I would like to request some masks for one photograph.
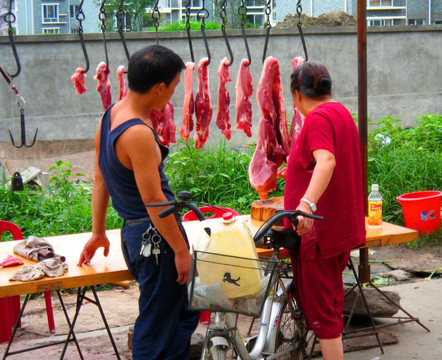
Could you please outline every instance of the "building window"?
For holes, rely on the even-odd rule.
[[[43,28],[42,31],[43,34],[59,34],[60,32],[60,28]]]
[[[76,18],[76,15],[80,8],[79,5],[70,5],[69,10],[70,14],[70,18]]]
[[[59,22],[59,5],[57,4],[46,4],[42,6],[43,23],[50,23]]]
[[[408,25],[425,25],[426,23],[426,19],[409,19],[408,21]]]

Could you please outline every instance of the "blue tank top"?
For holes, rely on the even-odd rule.
[[[105,113],[102,120],[100,138],[99,166],[108,192],[112,199],[112,203],[119,216],[125,219],[132,219],[149,216],[137,187],[135,179],[134,172],[126,167],[120,162],[115,153],[114,144],[119,135],[132,126],[140,124],[150,127],[138,118],[131,119],[121,124],[110,132],[110,122],[111,106]],[[164,172],[164,160],[167,156],[169,152],[168,148],[160,144],[157,133],[151,128],[161,151],[162,161],[158,168],[161,180],[161,187],[164,194],[168,201],[174,200],[175,196],[169,185],[169,181]]]

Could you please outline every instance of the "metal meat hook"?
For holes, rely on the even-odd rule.
[[[8,12],[4,15],[4,21],[8,23],[8,35],[11,45],[17,68],[16,74],[12,74],[8,73],[11,79],[15,78],[16,77],[20,74],[21,70],[21,66],[19,57],[17,52],[16,47],[14,40],[12,27],[12,23],[14,23],[16,19],[15,15],[12,11],[12,4],[13,0],[10,0]]]
[[[221,6],[220,15],[220,16],[222,20],[222,24],[221,28],[226,45],[229,53],[230,59],[229,64],[226,66],[230,67],[233,64],[234,58],[228,39],[226,32],[226,26],[227,22],[226,13],[226,4],[227,0],[224,0]]]
[[[241,17],[241,29],[243,38],[245,45],[246,50],[248,59],[248,63],[249,62],[247,66],[250,66],[252,61],[251,62],[251,57],[246,35],[245,30],[245,23],[247,12],[247,8],[244,2],[244,0],[242,0],[242,4],[240,5],[238,9],[238,13]]]
[[[209,12],[205,7],[205,0],[203,0],[202,7],[198,12],[197,14],[197,18],[201,17],[201,30],[206,50],[208,59],[206,66],[210,65],[211,61],[211,56],[208,44],[207,37],[205,31],[205,19],[209,17]]]
[[[81,45],[86,64],[84,73],[88,73],[90,66],[90,64],[87,52],[83,35],[83,28],[82,23],[85,19],[85,16],[83,11],[82,8],[84,0],[81,0],[78,11],[77,10],[76,17],[77,22],[78,21],[79,25],[79,29],[78,31]]]
[[[10,135],[11,141],[14,147],[19,148],[23,147],[23,146],[27,147],[31,147],[35,144],[38,131],[38,127],[36,130],[33,140],[31,144],[27,144],[26,141],[26,130],[25,119],[24,110],[22,107],[20,110],[20,117],[21,137],[21,144],[17,145],[14,140],[13,136],[10,130],[8,130]]]
[[[102,24],[101,23],[101,27],[103,38],[103,43],[105,52],[106,64],[106,69],[109,70],[109,62],[108,51],[107,46],[105,33],[107,16],[105,10],[105,6],[106,0],[102,0],[100,8],[99,17],[100,20]]]
[[[119,8],[116,13],[117,20],[118,18],[120,22],[119,24],[118,31],[123,44],[124,50],[128,61],[129,63],[130,58],[130,54],[128,50],[124,35],[123,22],[125,18],[125,12],[123,8],[123,6],[124,0],[121,0],[121,2]]]

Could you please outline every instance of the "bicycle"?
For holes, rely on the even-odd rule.
[[[277,261],[281,247],[291,250],[298,248],[301,240],[296,232],[290,229],[277,229],[272,227],[285,217],[296,226],[298,216],[302,216],[320,220],[322,217],[309,214],[299,211],[282,211],[275,214],[264,223],[254,236],[255,244],[273,249],[271,261],[262,260],[266,265],[262,270],[268,274],[268,282],[260,311],[260,322],[258,334],[244,341],[237,326],[237,314],[251,315],[247,311],[215,308],[205,308],[197,310],[207,310],[215,312],[213,327],[209,321],[205,337],[201,360],[217,360],[236,359],[240,360],[281,359],[300,360],[306,356],[307,340],[307,331],[304,318],[291,274],[289,264]],[[159,217],[165,217],[173,213],[177,213],[186,208],[193,210],[200,221],[205,221],[205,217],[199,210],[195,203],[191,201],[192,194],[186,191],[182,191],[177,194],[178,199],[161,203],[147,204],[145,206],[169,206],[160,212]],[[192,297],[195,274],[190,274],[189,302],[192,306]],[[198,259],[198,251],[193,251],[192,269],[196,269],[195,263]],[[206,226],[206,230],[210,236],[210,231]],[[273,263],[274,268],[268,267]]]

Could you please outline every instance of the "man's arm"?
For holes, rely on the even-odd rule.
[[[137,185],[144,203],[162,202],[167,201],[161,187],[161,181],[158,167],[161,162],[161,152],[151,129],[145,126],[140,125],[131,127],[123,133],[117,141],[116,147],[117,155],[122,162],[130,161],[130,167],[133,169]],[[191,256],[186,242],[173,215],[162,219],[158,213],[166,207],[155,207],[146,209],[155,227],[173,250],[175,254],[175,263],[178,274],[177,282],[181,284],[186,284],[191,261]]]
[[[82,266],[84,264],[89,264],[91,260],[94,256],[97,249],[104,246],[104,256],[107,256],[109,252],[109,241],[106,235],[106,226],[105,228],[107,210],[109,202],[109,195],[105,186],[103,177],[100,169],[98,165],[98,161],[100,144],[100,125],[95,140],[95,167],[94,182],[92,194],[92,236],[85,245],[79,259],[78,266]]]

